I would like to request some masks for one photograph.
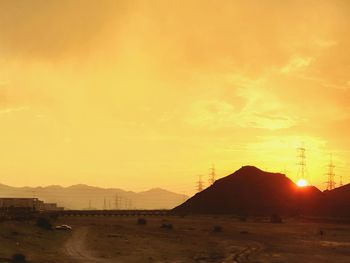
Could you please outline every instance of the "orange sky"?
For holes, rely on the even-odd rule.
[[[207,174],[212,161],[216,164],[219,176],[223,176],[245,164],[251,164],[273,171],[286,171],[293,180],[297,177],[296,148],[303,143],[307,149],[307,168],[313,183],[323,189],[329,153],[333,153],[337,175],[344,175],[344,182],[349,182],[350,158],[350,37],[350,0],[311,1],[246,0],[238,1],[224,0],[142,1],[34,0],[30,1],[2,0],[0,7],[0,182],[16,186],[84,183],[101,186],[140,190],[158,186],[179,192],[192,193],[197,174]]]

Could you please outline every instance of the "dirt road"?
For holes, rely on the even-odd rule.
[[[65,254],[71,259],[70,263],[72,262],[77,263],[112,263],[108,260],[94,257],[90,250],[87,249],[85,244],[88,232],[88,227],[82,227],[75,229],[72,233],[72,235],[65,244],[64,249]]]

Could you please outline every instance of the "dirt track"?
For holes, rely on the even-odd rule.
[[[72,236],[68,239],[64,246],[64,251],[67,256],[72,259],[70,262],[79,263],[77,262],[86,263],[110,263],[110,261],[105,259],[102,259],[94,257],[92,253],[87,249],[85,244],[89,228],[87,227],[81,227],[76,229],[72,232]]]

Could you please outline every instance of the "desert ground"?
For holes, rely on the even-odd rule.
[[[9,258],[15,253],[23,253],[29,262],[58,263],[116,263],[121,262],[132,263],[165,262],[173,263],[188,262],[226,262],[251,262],[258,263],[293,262],[297,263],[318,262],[350,262],[350,224],[325,222],[307,221],[299,219],[285,219],[282,224],[271,224],[268,218],[247,218],[247,221],[234,217],[226,216],[189,216],[183,217],[172,216],[168,217],[146,217],[146,225],[137,224],[137,217],[64,217],[57,220],[53,224],[68,224],[73,227],[73,231],[57,231],[43,230],[35,226],[33,222],[23,222],[9,221],[0,223],[0,262],[9,262]],[[172,225],[172,228],[161,228],[162,224]]]

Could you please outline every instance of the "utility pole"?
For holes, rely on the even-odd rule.
[[[215,166],[213,163],[212,166],[209,170],[210,171],[209,174],[209,186],[214,184],[214,183],[216,179],[216,175]]]
[[[88,210],[91,210],[92,206],[91,205],[91,200],[89,200]]]
[[[202,191],[204,186],[203,185],[202,176],[204,175],[198,175],[197,187],[196,188],[197,192],[201,192]]]
[[[104,197],[103,209],[106,210],[107,208],[106,198]]]
[[[332,190],[334,189],[336,184],[335,181],[335,175],[334,170],[335,166],[333,163],[332,153],[330,156],[330,161],[328,165],[328,171],[327,175],[328,179],[326,183],[327,185],[327,190]]]

